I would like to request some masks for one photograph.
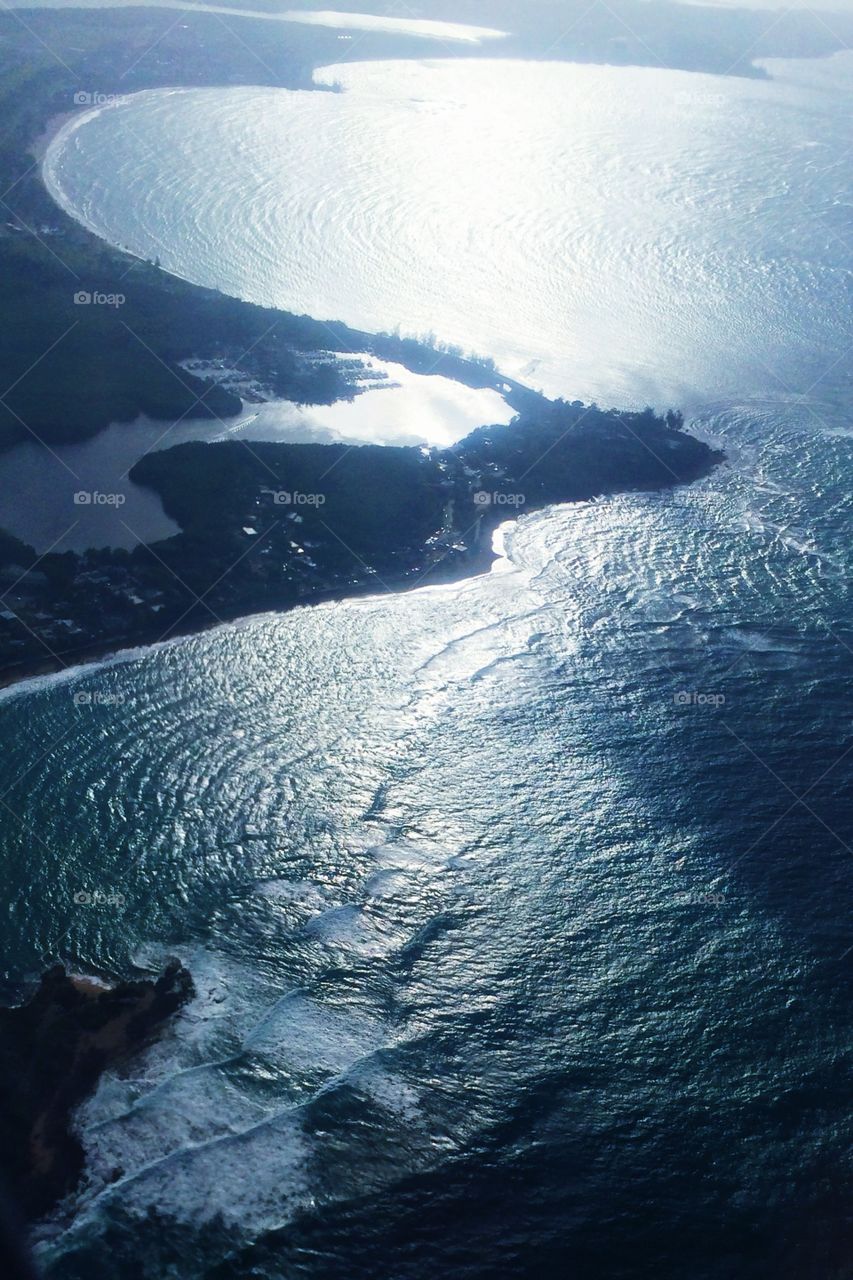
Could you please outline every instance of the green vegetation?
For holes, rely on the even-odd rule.
[[[28,148],[52,118],[75,108],[75,95],[122,94],[157,85],[264,84],[309,87],[313,67],[338,60],[341,50],[334,30],[150,9],[109,11],[30,11],[24,26],[14,13],[0,14],[0,103],[5,125],[0,154],[6,185],[0,206],[0,447],[35,436],[50,445],[75,440],[142,413],[163,419],[238,413],[241,401],[223,385],[186,373],[189,360],[232,368],[284,398],[317,404],[355,393],[354,367],[339,355],[367,351],[422,373],[436,370],[476,387],[499,387],[520,415],[510,427],[485,427],[448,451],[309,445],[192,444],[142,458],[130,478],[157,491],[182,533],[152,547],[43,555],[0,531],[0,665],[10,676],[66,663],[115,645],[153,640],[260,609],[468,574],[490,562],[490,530],[503,519],[545,504],[693,479],[713,466],[718,456],[682,432],[678,415],[628,414],[555,402],[499,376],[490,360],[466,357],[457,349],[389,334],[376,336],[256,306],[184,282],[104,244],[66,217],[48,197]],[[418,40],[369,35],[359,39],[359,57],[424,54]],[[74,301],[80,292],[122,296],[118,306]]]
[[[544,404],[509,426],[483,427],[449,450],[306,444],[191,443],[144,456],[131,471],[131,481],[154,489],[182,532],[158,544],[123,550],[53,553],[40,557],[13,539],[0,540],[0,665],[12,673],[62,664],[118,644],[155,640],[263,609],[281,608],[325,598],[453,579],[483,569],[491,560],[491,530],[502,521],[545,505],[620,491],[658,488],[700,477],[719,461],[719,455],[681,430],[680,415],[626,414],[558,402]]]
[[[640,412],[621,412],[573,402],[554,401],[538,406],[534,415],[505,426],[479,428],[451,451],[467,466],[480,469],[485,461],[484,482],[491,476],[496,482],[490,487],[502,494],[520,488],[524,490],[525,510],[535,506],[579,500],[602,494],[635,489],[654,489],[694,478],[704,471],[709,451],[692,437],[683,433],[683,415],[672,410],[660,418],[650,407]]]
[[[341,53],[333,31],[195,14],[178,23],[168,10],[111,10],[108,23],[95,11],[29,13],[26,28],[11,14],[0,14],[0,111],[6,127],[0,143],[0,167],[7,186],[0,203],[0,447],[35,437],[51,446],[91,436],[112,422],[129,422],[141,413],[163,420],[237,415],[242,402],[231,390],[187,373],[180,363],[188,360],[219,361],[262,383],[274,395],[301,403],[327,403],[356,394],[355,372],[330,353],[371,352],[420,372],[434,369],[440,356],[442,373],[476,386],[496,386],[497,376],[491,361],[467,361],[460,352],[390,335],[372,336],[352,329],[253,305],[185,282],[100,242],[58,209],[47,194],[29,148],[54,117],[82,107],[75,98],[127,93],[157,85],[243,83],[307,87],[313,66]],[[91,305],[74,301],[81,294],[121,299],[114,304]],[[531,395],[518,387],[519,406]]]

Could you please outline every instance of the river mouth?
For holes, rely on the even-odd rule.
[[[471,60],[347,64],[318,70],[317,89],[340,84],[343,94],[272,89],[151,90],[66,120],[47,144],[41,161],[45,183],[56,200],[91,231],[190,280],[257,302],[379,330],[396,324],[405,334],[434,333],[466,350],[497,356],[499,367],[548,393],[634,406],[681,404],[698,424],[728,403],[787,392],[767,370],[780,341],[798,354],[792,390],[814,384],[845,314],[842,238],[827,238],[845,198],[840,188],[825,191],[812,228],[823,236],[820,255],[791,242],[794,192],[812,183],[816,142],[812,116],[803,111],[790,138],[781,107],[823,99],[827,140],[841,127],[830,97],[844,83],[850,54],[822,62],[774,65],[775,82],[728,81],[678,72]],[[446,445],[482,424],[508,421],[511,413],[496,392],[470,390],[440,377],[440,357],[433,378],[386,369],[395,385],[325,409],[250,405],[234,420],[114,427],[94,440],[46,453],[25,442],[5,459],[14,478],[0,506],[0,521],[37,550],[136,545],[178,532],[154,496],[129,483],[127,472],[143,452],[186,440],[267,439]],[[764,169],[736,142],[745,112],[764,146]],[[654,134],[638,133],[627,90],[657,116]],[[212,176],[201,160],[214,140],[220,164]],[[104,499],[77,506],[79,492]],[[413,154],[432,158],[412,167]]]
[[[4,486],[0,498],[0,526],[43,554],[49,550],[81,552],[98,547],[132,548],[176,535],[180,527],[164,512],[158,496],[130,480],[131,467],[145,454],[191,441],[221,442],[238,439],[250,447],[253,442],[373,444],[446,448],[481,426],[510,423],[515,412],[496,390],[470,388],[439,374],[417,375],[399,365],[356,353],[346,357],[347,366],[362,365],[361,392],[331,405],[301,406],[285,401],[256,399],[263,389],[249,388],[243,411],[232,419],[189,419],[173,424],[142,418],[132,423],[114,424],[87,441],[47,448],[29,440],[3,453]],[[194,361],[187,369],[222,380],[227,374],[222,361],[210,367]],[[227,384],[241,390],[241,381]]]

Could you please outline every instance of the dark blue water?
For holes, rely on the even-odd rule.
[[[20,975],[59,952],[84,969],[120,971],[179,953],[195,972],[200,994],[161,1045],[104,1085],[82,1114],[90,1179],[43,1250],[51,1276],[257,1276],[558,1274],[567,1265],[583,1276],[848,1276],[851,817],[850,812],[850,600],[843,564],[848,437],[789,418],[756,410],[756,418],[723,416],[712,425],[749,445],[737,465],[690,489],[564,508],[525,520],[508,541],[514,569],[463,585],[255,620],[10,698],[3,706],[6,864],[11,903],[3,938]],[[769,526],[795,502],[808,503],[817,552],[795,549]],[[121,894],[120,904],[75,904],[79,892]]]
[[[694,427],[725,447],[729,463],[698,486],[547,510],[509,529],[499,572],[462,584],[266,617],[6,693],[0,703],[0,849],[8,903],[0,927],[8,994],[57,955],[85,973],[153,969],[175,953],[192,968],[199,994],[158,1044],[104,1081],[78,1118],[88,1158],[85,1185],[40,1232],[39,1256],[51,1280],[259,1278],[576,1276],[585,1280],[846,1280],[853,1272],[850,1087],[853,843],[851,814],[850,355],[849,166],[843,165],[844,122],[819,91],[811,122],[826,150],[808,162],[812,185],[798,236],[801,189],[783,183],[769,217],[789,226],[789,244],[747,245],[721,222],[736,333],[754,332],[764,358],[760,280],[796,272],[799,284],[786,317],[774,289],[775,372],[758,368],[740,397],[696,389]],[[728,387],[724,323],[718,343],[694,358]]]

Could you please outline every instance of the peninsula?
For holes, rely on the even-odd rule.
[[[721,461],[721,455],[685,431],[680,414],[624,413],[574,403],[544,401],[506,426],[482,427],[450,449],[245,442],[191,443],[145,455],[131,470],[130,480],[153,489],[182,532],[153,546],[43,554],[8,536],[0,537],[0,671],[7,681],[40,671],[54,670],[122,647],[165,639],[260,611],[457,579],[485,570],[492,561],[491,533],[499,523],[550,505],[624,491],[658,489],[700,478]]]
[[[250,83],[314,89],[312,71],[341,57],[335,30],[193,12],[180,15],[152,8],[111,10],[108,25],[97,11],[38,11],[22,25],[11,12],[0,16],[0,99],[7,127],[0,150],[6,180],[0,234],[0,466],[3,449],[33,438],[49,449],[96,434],[110,423],[131,423],[143,413],[169,424],[187,415],[229,417],[242,409],[234,387],[198,371],[225,367],[283,399],[314,405],[357,394],[360,366],[351,353],[366,352],[424,374],[435,370],[473,387],[499,390],[518,416],[508,427],[483,427],[450,450],[231,442],[187,445],[144,456],[129,477],[156,492],[182,532],[151,546],[42,554],[0,529],[0,680],[7,683],[37,672],[57,670],[129,645],[153,642],[259,611],[462,577],[489,566],[492,530],[501,521],[553,503],[690,481],[708,472],[720,456],[684,431],[680,414],[627,413],[553,400],[503,377],[491,362],[425,341],[357,332],[344,325],[262,308],[180,280],[95,238],[55,205],[41,182],[37,142],[57,119],[115,96],[158,86]],[[423,56],[424,41],[372,32],[359,40],[359,57]],[[124,296],[119,324],[113,308],[75,304],[77,293]]]

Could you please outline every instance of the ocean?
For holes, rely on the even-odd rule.
[[[684,406],[692,429],[726,450],[727,464],[694,486],[549,509],[503,526],[494,571],[462,583],[263,616],[5,691],[0,699],[0,841],[9,906],[0,924],[8,995],[58,954],[82,971],[121,972],[179,955],[193,971],[199,996],[142,1058],[104,1079],[78,1119],[88,1159],[86,1185],[39,1232],[39,1258],[51,1280],[127,1277],[489,1277],[522,1275],[673,1280],[845,1280],[850,1274],[851,813],[850,366],[851,54],[770,65],[767,82],[644,69],[458,60],[330,66],[317,79],[343,93],[238,88],[143,93],[58,134],[45,161],[53,194],[95,232],[188,278],[268,305],[461,343],[549,393],[624,405]]]

